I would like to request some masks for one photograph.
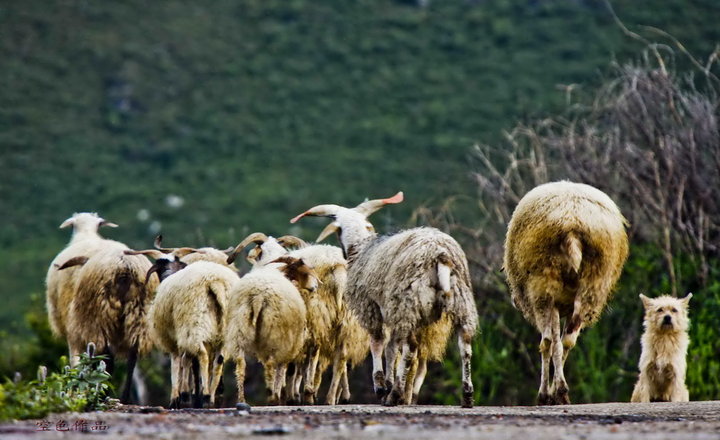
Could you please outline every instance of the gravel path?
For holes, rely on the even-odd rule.
[[[88,438],[87,434],[126,439],[162,438],[171,439],[255,438],[271,436],[293,439],[370,439],[383,438],[421,440],[517,438],[531,440],[558,439],[622,439],[641,438],[649,440],[660,439],[720,439],[720,401],[703,402],[638,404],[616,403],[546,407],[477,407],[470,409],[446,406],[418,406],[391,408],[371,405],[320,406],[308,407],[254,407],[249,414],[232,409],[167,411],[161,408],[126,406],[114,411],[77,414],[51,415],[43,421],[35,420],[0,424],[0,439],[56,438]]]

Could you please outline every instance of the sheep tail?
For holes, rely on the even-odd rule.
[[[579,238],[573,232],[569,232],[566,236],[563,242],[562,247],[564,253],[567,259],[567,261],[570,267],[576,274],[579,273],[583,255],[582,254],[582,244]]]
[[[448,292],[452,289],[451,282],[451,277],[453,265],[449,257],[445,254],[440,254],[437,259],[437,273],[438,285],[439,289],[443,292]]]
[[[209,286],[207,290],[207,294],[210,301],[210,306],[212,314],[215,318],[216,322],[218,328],[222,328],[224,311],[222,304],[218,298],[215,288],[213,286]]]

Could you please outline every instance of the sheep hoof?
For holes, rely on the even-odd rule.
[[[463,395],[461,405],[464,408],[472,408],[474,404],[474,393],[472,392],[463,392]]]
[[[547,405],[555,405],[553,396],[547,393],[539,393],[537,397],[537,404],[542,406]]]
[[[193,395],[192,402],[192,407],[197,409],[198,408],[203,408],[203,399],[201,395]]]
[[[304,394],[304,402],[309,405],[315,405],[315,393],[313,392],[305,391]]]
[[[180,399],[178,398],[172,398],[170,402],[168,408],[171,409],[179,409],[180,407]]]
[[[554,404],[561,405],[566,405],[571,403],[569,397],[569,390],[565,387],[560,387],[555,393],[554,400]]]
[[[211,402],[211,396],[208,394],[206,394],[202,396],[202,408],[210,408],[212,407]]]
[[[188,405],[190,402],[190,393],[188,392],[181,392],[179,398],[179,403],[182,404]]]
[[[250,412],[251,410],[251,406],[248,404],[244,402],[237,402],[237,403],[235,406],[238,411],[243,411]]]
[[[411,398],[411,402],[409,402],[413,405],[417,405],[418,403],[418,397],[419,399],[418,393],[413,393]]]
[[[301,404],[299,403],[301,403],[299,398],[295,396],[291,397],[287,400],[287,405],[296,406]]]
[[[349,402],[349,398],[340,398],[339,403],[337,404],[342,405],[347,405],[351,402]]]
[[[388,395],[384,402],[383,403],[384,406],[396,406],[401,402],[402,398],[401,394],[397,391],[393,389]]]

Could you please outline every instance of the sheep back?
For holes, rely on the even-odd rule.
[[[204,247],[197,250],[203,252],[193,252],[181,258],[181,261],[189,265],[201,261],[209,261],[217,264],[235,269],[233,265],[228,265],[227,262],[228,255],[223,251],[210,247]]]
[[[198,261],[169,276],[160,285],[148,313],[151,335],[155,343],[163,350],[170,353],[188,353],[196,355],[200,346],[205,343],[217,346],[222,345],[223,331],[223,320],[230,288],[238,278],[237,274],[225,265],[207,261]]]
[[[347,298],[362,325],[369,330],[377,329],[382,324],[388,325],[401,335],[407,335],[420,326],[425,326],[439,319],[442,311],[448,313],[454,324],[473,334],[477,326],[477,316],[465,254],[457,242],[450,236],[434,228],[422,227],[407,230],[388,236],[374,237],[351,257],[348,275]],[[449,297],[440,302],[437,272],[437,264],[442,261],[452,264],[451,289]],[[375,302],[382,312],[382,323],[375,322],[378,318],[378,311],[366,308],[375,306],[364,300],[364,296]]]
[[[147,353],[153,346],[147,330],[146,311],[158,283],[154,277],[145,285],[145,276],[152,264],[143,256],[124,255],[123,251],[129,249],[124,244],[116,242],[105,243],[104,248],[90,257],[77,274],[77,291],[71,303],[68,322],[68,335],[71,345],[81,346],[94,341],[100,351],[109,346],[113,348],[114,354],[122,356],[126,355],[132,347],[137,345],[139,354]]]
[[[229,298],[225,324],[225,357],[237,358],[241,354],[253,355],[264,364],[269,361],[280,363],[290,363],[298,357],[305,342],[306,306],[296,287],[278,270],[272,267],[257,267],[233,284]]]
[[[587,325],[594,323],[605,305],[620,274],[628,253],[628,243],[625,229],[626,221],[613,201],[601,191],[588,185],[564,181],[540,185],[525,195],[518,204],[509,223],[505,244],[504,266],[513,302],[526,318],[537,327],[533,306],[538,300],[537,295],[550,293],[562,317],[571,313],[576,292],[582,290],[584,295],[593,296],[586,302],[593,307],[585,312],[583,318]],[[581,256],[569,251],[567,246],[568,238],[580,243]]]

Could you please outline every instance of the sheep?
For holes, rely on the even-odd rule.
[[[72,237],[68,244],[52,261],[47,272],[46,281],[46,300],[49,324],[54,335],[60,338],[67,339],[67,319],[68,309],[75,292],[75,277],[79,268],[69,268],[65,270],[58,270],[61,265],[74,258],[92,255],[106,243],[110,241],[100,236],[97,231],[101,226],[117,227],[116,224],[106,221],[95,213],[76,213],[61,224],[60,228],[74,227]],[[77,361],[80,351],[73,351],[74,346],[70,351],[70,362],[74,365]]]
[[[434,228],[422,227],[410,229],[388,236],[377,236],[367,217],[385,205],[399,203],[404,199],[401,191],[390,198],[367,201],[351,209],[335,205],[317,205],[292,219],[291,224],[306,216],[325,216],[334,219],[321,233],[318,242],[337,230],[344,254],[348,261],[347,299],[350,307],[356,314],[361,324],[371,335],[370,349],[373,360],[373,383],[375,392],[385,405],[395,405],[406,402],[406,381],[417,354],[419,333],[425,328],[440,319],[443,313],[448,314],[458,335],[462,364],[463,387],[462,407],[473,406],[473,386],[470,373],[471,343],[477,327],[477,312],[473,297],[465,254],[457,242],[448,235]],[[383,350],[385,350],[388,376],[386,380],[382,365]],[[394,375],[396,352],[399,346],[402,354]],[[386,331],[389,339],[386,345]]]
[[[259,238],[257,246],[248,254],[248,259],[255,267],[262,266],[262,262],[267,260],[268,250],[263,251],[261,244],[267,249],[273,249],[271,257],[275,257],[280,252],[292,246],[301,248],[287,253],[293,257],[300,258],[313,268],[320,278],[321,283],[316,292],[311,295],[303,295],[307,310],[308,336],[306,344],[299,359],[294,362],[294,372],[288,386],[289,402],[300,402],[300,389],[303,379],[305,384],[303,399],[306,403],[314,404],[316,393],[321,384],[322,374],[329,365],[333,365],[333,379],[327,397],[327,403],[332,404],[338,403],[338,384],[344,385],[341,391],[346,401],[351,396],[347,384],[347,362],[350,361],[353,367],[367,356],[368,336],[344,305],[343,299],[346,280],[346,262],[339,247],[325,245],[309,245],[299,238],[288,235],[274,239],[258,232],[249,237]],[[282,249],[275,246],[272,241],[280,245]],[[244,240],[240,247],[251,240]]]
[[[570,350],[575,346],[579,332],[597,321],[611,294],[628,254],[627,222],[614,202],[603,192],[591,186],[567,181],[559,181],[538,186],[526,194],[517,205],[509,223],[505,242],[504,267],[513,303],[523,315],[541,334],[540,350],[542,359],[541,380],[538,396],[538,404],[566,404],[570,403],[568,386],[564,374],[564,363]],[[550,387],[550,359],[554,367],[553,383]],[[566,318],[564,332],[561,336],[561,318]]]
[[[292,251],[287,255],[301,259],[315,270],[321,282],[317,290],[310,295],[303,294],[307,310],[308,335],[302,358],[297,362],[305,364],[303,401],[310,404],[314,403],[324,369],[332,362],[345,363],[346,359],[342,354],[342,342],[350,343],[351,340],[344,341],[339,339],[343,306],[343,298],[347,275],[346,262],[339,247],[325,245],[308,245],[304,242],[281,237],[277,241],[285,247],[295,245],[302,247]],[[299,401],[299,374],[297,376],[292,394],[292,400]],[[335,367],[340,375],[340,364]]]
[[[190,248],[166,249],[160,247],[160,241],[156,240],[157,250],[131,251],[135,254],[143,254],[155,259],[155,264],[149,273],[157,272],[161,282],[148,313],[151,335],[156,344],[171,356],[171,381],[172,385],[170,407],[177,408],[189,397],[189,373],[191,364],[194,381],[193,407],[214,406],[216,392],[222,375],[223,359],[221,354],[223,339],[223,324],[228,292],[232,284],[239,279],[237,273],[225,264],[227,255],[217,249],[209,248],[194,249]],[[221,264],[216,263],[220,255],[224,255]],[[188,265],[187,260],[195,261]]]
[[[121,403],[129,403],[133,372],[138,356],[142,356],[152,348],[152,342],[148,335],[147,329],[146,312],[158,283],[154,279],[146,283],[146,275],[152,266],[147,259],[140,256],[124,254],[129,248],[122,243],[106,240],[101,248],[91,255],[82,255],[71,259],[60,266],[59,271],[78,265],[82,265],[74,276],[77,288],[69,306],[67,321],[67,335],[71,353],[77,353],[90,342],[94,342],[100,352],[109,355],[109,368],[111,372],[116,356],[127,357],[127,378],[121,397]]]
[[[301,260],[282,255],[265,266],[257,266],[233,284],[229,297],[225,325],[225,335],[224,356],[235,360],[239,407],[244,403],[245,354],[255,356],[264,365],[266,383],[270,393],[269,404],[280,404],[282,389],[288,364],[298,358],[305,342],[306,328],[306,307],[298,289],[315,290],[318,283],[316,274]],[[284,263],[279,268],[277,263]]]

